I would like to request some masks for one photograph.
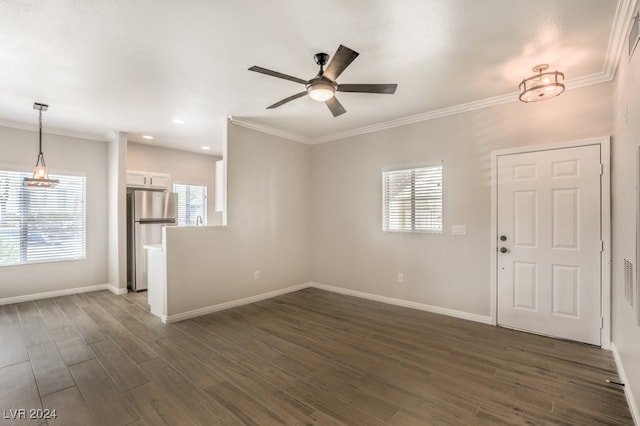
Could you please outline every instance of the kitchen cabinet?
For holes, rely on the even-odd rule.
[[[131,187],[153,189],[168,189],[170,184],[170,175],[162,173],[141,171],[129,170],[127,172],[127,186]]]
[[[148,278],[148,290],[147,288],[148,303],[150,307],[150,313],[160,318],[164,322],[166,322],[167,311],[166,304],[166,261],[162,244],[152,244],[143,246],[147,252]]]

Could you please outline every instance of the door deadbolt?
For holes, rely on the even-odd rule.
[[[500,237],[500,241],[505,241],[507,240],[507,236],[505,235],[501,235]]]

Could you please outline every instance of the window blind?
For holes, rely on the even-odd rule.
[[[173,191],[178,194],[178,225],[182,226],[187,225],[196,225],[197,216],[201,216],[202,224],[207,224],[207,186],[183,184],[173,184]]]
[[[86,178],[78,176],[50,175],[54,179],[59,179],[60,183],[54,188],[23,188],[23,177],[31,177],[31,173],[7,171],[0,171],[0,265],[10,265],[65,260],[84,259],[86,255]]]
[[[383,172],[383,230],[390,232],[442,232],[442,165],[412,169],[408,169]]]

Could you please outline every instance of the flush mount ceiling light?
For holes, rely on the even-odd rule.
[[[49,179],[47,167],[44,158],[42,147],[42,112],[48,110],[48,105],[35,102],[33,108],[39,111],[39,152],[36,165],[32,177],[30,178],[25,177],[23,183],[24,187],[35,188],[51,188],[55,186],[59,183],[59,179]]]
[[[564,79],[564,74],[558,71],[546,72],[549,67],[549,64],[541,64],[533,67],[532,71],[538,74],[523,80],[519,85],[520,93],[519,100],[525,103],[534,102],[548,99],[559,95],[565,90]]]

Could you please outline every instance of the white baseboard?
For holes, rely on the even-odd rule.
[[[111,284],[108,284],[107,287],[108,290],[117,295],[123,295],[128,293],[128,289],[126,288],[120,288],[115,286]]]
[[[612,341],[611,345],[611,349],[615,362],[621,381],[625,384],[624,388],[624,392],[635,424],[640,426],[640,410],[633,395],[628,379],[625,372],[623,364],[616,347]]]
[[[124,288],[124,293],[121,293],[121,290],[110,284],[100,284],[98,285],[80,287],[32,294],[11,297],[0,299],[0,305],[10,304],[36,300],[61,296],[104,290],[109,290],[117,294],[124,294],[128,291]]]
[[[435,313],[481,323],[494,325],[491,317],[435,306],[399,299],[383,296],[332,286],[316,283],[310,283],[309,287],[311,287],[333,292],[357,297],[370,300],[384,303],[399,306]]]
[[[491,317],[445,308],[383,296],[332,286],[310,282],[240,299],[226,302],[168,316],[162,315],[160,317],[161,321],[166,324],[175,322],[239,306],[256,302],[311,287],[332,292],[353,296],[388,304],[410,308],[444,315],[486,324],[493,325]]]
[[[300,290],[311,286],[311,283],[304,283],[268,292],[257,295],[205,307],[189,311],[167,316],[161,315],[160,318],[162,322],[166,324],[175,322],[223,310],[260,301]]]

